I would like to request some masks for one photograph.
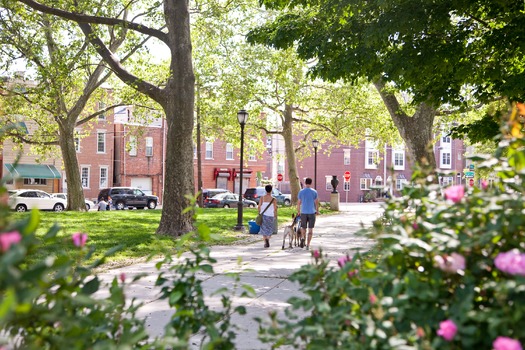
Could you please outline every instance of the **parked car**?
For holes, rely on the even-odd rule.
[[[40,190],[20,190],[8,197],[8,204],[10,208],[19,212],[24,212],[31,209],[50,210],[58,212],[65,211],[68,202],[61,198],[52,197],[50,194]]]
[[[67,193],[54,193],[50,196],[57,198],[61,198],[65,200],[67,204]],[[90,209],[95,208],[95,203],[92,201],[85,199],[86,210],[89,211]]]
[[[215,197],[207,198],[204,202],[204,207],[211,208],[233,208],[238,206],[239,198],[238,194],[228,193],[222,193],[214,196]],[[243,199],[243,207],[255,208],[258,204],[256,202],[251,200]]]
[[[137,188],[129,187],[110,187],[112,188],[107,188],[100,191],[98,197],[97,197],[99,201],[102,197],[106,202],[110,199],[113,206],[118,210],[134,207],[138,209],[145,209],[143,208],[155,209],[158,203],[158,196],[146,195],[144,192]]]
[[[264,187],[254,187],[250,188],[247,188],[244,194],[244,198],[255,201],[258,205],[260,197],[265,195],[266,191]],[[284,194],[274,187],[272,191],[272,196],[276,198],[278,204],[291,205],[291,194]]]
[[[232,192],[226,189],[216,188],[212,189],[203,189],[202,191],[203,201],[207,199],[208,198],[214,197],[215,195],[223,193],[232,193]]]

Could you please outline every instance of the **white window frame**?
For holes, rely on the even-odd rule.
[[[153,137],[146,137],[145,140],[146,143],[145,148],[145,153],[146,157],[152,157],[153,155]]]
[[[129,155],[132,156],[137,156],[137,148],[138,150],[137,137],[135,136],[130,136],[129,139]]]
[[[82,188],[85,189],[89,189],[90,187],[90,166],[82,165],[80,169],[81,179]]]
[[[451,161],[452,155],[450,151],[448,150],[444,150],[440,152],[440,168],[445,169],[451,169]]]
[[[213,159],[213,142],[207,141],[205,146],[206,150],[205,155],[205,159]]]
[[[405,170],[405,150],[403,149],[394,149],[392,155],[392,163],[394,170]]]
[[[100,154],[105,154],[106,152],[106,130],[98,130],[97,133],[97,153]],[[102,145],[103,149],[103,151],[100,150],[100,146]],[[102,135],[102,139],[101,141],[101,137]]]
[[[333,187],[331,183],[332,177],[333,176],[325,176],[325,188],[327,192],[331,192],[333,191]]]
[[[226,160],[234,160],[234,152],[233,145],[231,143],[227,143],[226,146]]]
[[[369,190],[371,185],[372,179],[370,178],[360,178],[360,190]]]
[[[404,186],[407,181],[404,179],[396,179],[396,190],[398,191],[402,190]]]
[[[365,169],[376,169],[378,168],[379,158],[379,152],[377,149],[377,142],[370,138],[365,139]]]
[[[107,166],[102,166],[100,167],[99,176],[99,188],[101,189],[109,187],[108,185],[109,175],[109,167]],[[105,171],[105,175],[104,177],[104,173]]]
[[[98,120],[103,121],[107,120],[106,119],[105,113],[103,113],[98,115]],[[99,102],[99,110],[101,110],[105,108],[106,108],[106,104],[104,102],[100,101]]]
[[[343,152],[344,152],[343,163],[345,165],[350,165],[351,161],[351,149],[344,149]]]

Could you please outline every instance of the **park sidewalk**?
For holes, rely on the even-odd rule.
[[[252,299],[247,298],[233,297],[234,305],[245,305],[248,315],[241,316],[236,314],[232,315],[232,323],[241,328],[236,333],[236,348],[249,350],[270,348],[257,340],[258,325],[253,318],[258,317],[266,318],[269,311],[275,311],[282,315],[288,305],[287,301],[291,296],[300,295],[299,287],[288,280],[288,276],[300,267],[312,261],[311,252],[300,248],[282,249],[283,227],[272,237],[270,248],[264,249],[262,240],[244,245],[224,246],[212,246],[210,255],[217,260],[213,275],[202,275],[204,291],[208,295],[220,288],[233,289],[234,281],[225,274],[231,272],[241,272],[241,284],[249,284],[256,290],[256,297]],[[361,222],[368,227],[383,211],[379,203],[341,203],[339,213],[331,215],[324,215],[317,218],[311,250],[322,248],[323,252],[335,265],[338,258],[359,249],[363,251],[367,250],[373,245],[373,241],[355,234],[361,227]],[[108,281],[122,273],[126,273],[127,279],[136,274],[147,274],[143,278],[129,286],[127,292],[128,298],[135,298],[144,304],[137,316],[146,318],[148,330],[151,336],[161,336],[173,312],[169,308],[165,300],[159,300],[158,289],[153,289],[158,272],[154,262],[146,262],[108,271],[99,276]],[[220,297],[210,297],[205,300],[211,308],[220,308]],[[199,348],[199,335],[192,340],[195,349]],[[242,260],[240,265],[238,259]]]

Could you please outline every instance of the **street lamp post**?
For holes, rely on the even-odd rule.
[[[314,158],[314,189],[317,190],[317,150],[319,145],[319,141],[317,140],[313,140],[312,143],[314,150],[315,157]]]
[[[242,194],[243,172],[243,163],[244,141],[244,128],[248,117],[248,113],[244,110],[240,110],[237,115],[238,121],[241,127],[241,136],[240,157],[239,190],[238,213],[237,225],[235,226],[235,230],[244,230],[243,221],[243,209]]]

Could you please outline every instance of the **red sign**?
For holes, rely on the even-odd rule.
[[[277,179],[280,183],[283,179],[283,175],[282,174],[278,174],[277,177]]]
[[[474,179],[470,178],[472,179],[469,179],[469,183],[470,187],[473,187],[474,185]]]
[[[345,181],[349,181],[351,177],[351,175],[350,171],[345,171],[344,176],[343,174]]]

